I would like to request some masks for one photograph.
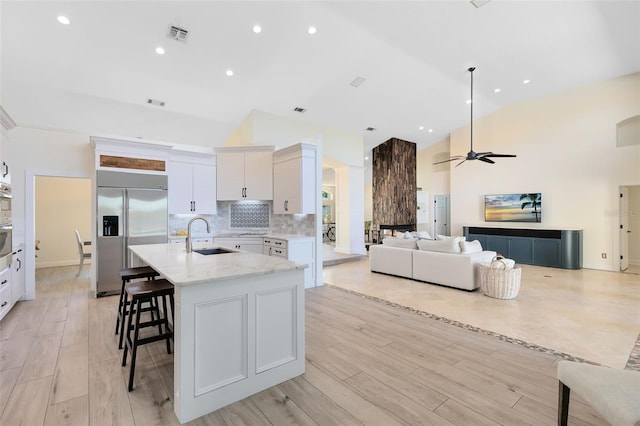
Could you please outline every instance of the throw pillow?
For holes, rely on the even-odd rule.
[[[426,239],[431,240],[432,238],[428,232],[424,231],[418,231],[417,233],[417,237],[420,239]]]
[[[473,240],[475,241],[460,241],[459,243],[461,250],[462,254],[467,254],[479,252],[483,251],[481,244],[478,240]]]
[[[383,245],[394,247],[412,249],[417,249],[416,241],[418,240],[412,238],[408,239],[391,237],[387,237],[383,239]]]
[[[457,254],[461,252],[459,241],[453,238],[449,239],[443,240],[430,240],[418,239],[418,247],[420,250],[441,252],[448,253],[452,253]]]

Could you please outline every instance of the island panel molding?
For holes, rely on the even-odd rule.
[[[260,373],[295,360],[297,356],[297,334],[295,329],[297,312],[296,306],[297,296],[297,286],[291,286],[273,290],[256,293],[256,373]]]
[[[248,325],[246,321],[248,305],[247,295],[240,296],[196,304],[194,308],[194,321],[195,365],[194,369],[196,381],[195,386],[195,395],[199,396],[247,378],[247,370]],[[225,365],[225,369],[211,368],[217,365]],[[211,326],[224,324],[224,327]]]

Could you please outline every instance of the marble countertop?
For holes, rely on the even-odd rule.
[[[263,237],[269,238],[287,240],[287,241],[299,239],[304,239],[315,238],[313,237],[302,235],[282,234],[268,234]]]
[[[130,250],[144,262],[155,269],[164,277],[177,286],[184,286],[241,277],[245,277],[307,268],[307,264],[290,261],[280,257],[243,252],[238,252],[214,255],[203,255],[196,252],[186,253],[184,246],[179,244],[150,244],[130,246]],[[206,243],[194,243],[194,249],[217,247]]]

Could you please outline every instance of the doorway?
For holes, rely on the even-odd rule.
[[[86,202],[90,207],[90,212],[88,216],[89,224],[89,233],[82,238],[89,240],[93,237],[94,229],[91,219],[94,215],[93,191],[92,178],[86,175],[82,174],[69,173],[68,171],[60,171],[25,169],[25,241],[30,242],[34,242],[39,238],[36,238],[36,178],[43,177],[50,177],[80,179],[88,181],[91,189],[89,196],[86,196]],[[31,300],[35,298],[35,281],[36,255],[43,249],[36,251],[36,244],[25,244],[25,300]],[[57,209],[60,214],[70,213],[65,209],[66,205],[64,203]],[[64,199],[64,189],[56,188],[55,193]],[[71,231],[71,237],[73,237],[73,231]]]
[[[434,195],[433,227],[434,233],[434,237],[437,235],[450,235],[450,195]]]
[[[43,176],[36,176],[35,181],[35,239],[38,243],[38,250],[35,261],[35,268],[59,266],[77,265],[79,260],[78,249],[74,231],[78,230],[83,240],[91,240],[91,179]]]
[[[640,266],[640,184],[633,186],[620,186],[619,212],[620,222],[619,233],[620,249],[619,270],[623,272],[637,271]]]

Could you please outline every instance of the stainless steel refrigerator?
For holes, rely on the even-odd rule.
[[[120,270],[129,266],[129,257],[128,246],[133,245],[163,243],[167,243],[168,233],[167,190],[167,176],[158,175],[113,172],[98,170],[97,175],[97,243],[95,255],[97,262],[97,297],[115,294],[119,294],[121,287]]]

